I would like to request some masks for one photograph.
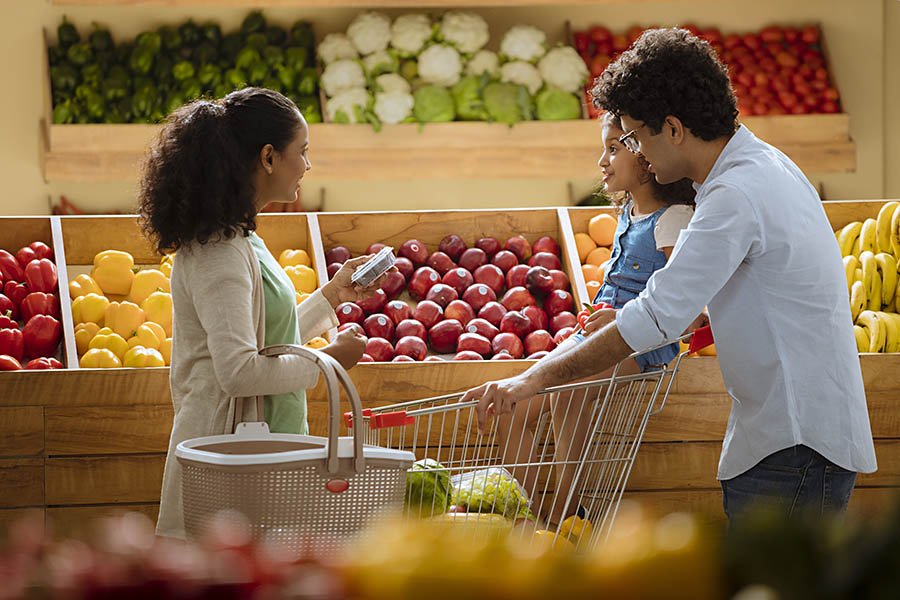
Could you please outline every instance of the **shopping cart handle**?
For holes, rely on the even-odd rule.
[[[689,353],[694,353],[714,343],[713,335],[711,330],[711,326],[709,325],[696,329],[692,332],[688,350]]]
[[[348,429],[353,427],[353,421],[352,412],[345,412],[343,416],[344,416],[344,420],[345,424]],[[362,417],[371,417],[372,412],[371,409],[362,409]]]
[[[410,425],[415,422],[415,418],[407,415],[406,410],[373,415],[369,422],[370,429],[375,429],[386,428]]]

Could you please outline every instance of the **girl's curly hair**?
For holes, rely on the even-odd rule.
[[[659,133],[666,117],[670,115],[677,117],[694,135],[706,141],[732,135],[737,129],[737,103],[726,68],[719,60],[711,45],[682,28],[649,29],[597,78],[591,92],[595,106],[620,116],[627,115],[646,124],[655,135]]]
[[[139,211],[143,228],[160,252],[175,251],[196,241],[202,244],[221,234],[229,239],[240,233],[246,235],[256,228],[255,189],[253,179],[261,149],[268,143],[281,153],[293,140],[301,123],[300,113],[292,101],[276,91],[259,88],[243,88],[218,101],[198,100],[181,107],[169,115],[147,158],[139,193]]]

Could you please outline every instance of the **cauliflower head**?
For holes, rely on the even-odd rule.
[[[418,61],[418,74],[426,83],[448,87],[455,85],[461,79],[462,65],[462,60],[458,50],[446,44],[436,44],[421,52]]]
[[[399,67],[399,63],[396,57],[388,51],[384,50],[369,55],[363,58],[362,62],[367,74],[371,76],[377,76],[384,73],[393,73],[397,71]]]
[[[455,116],[454,102],[450,92],[446,88],[435,85],[427,85],[417,89],[414,94],[414,105],[413,112],[415,119],[421,123],[436,122],[445,122],[454,120]]]
[[[381,13],[375,12],[362,12],[356,16],[347,28],[347,35],[360,54],[366,55],[386,49],[391,39],[391,23],[389,17]]]
[[[374,112],[377,118],[383,123],[394,124],[402,122],[411,116],[414,103],[414,97],[408,92],[398,91],[377,93],[375,97]]]
[[[391,26],[391,35],[390,44],[403,57],[413,56],[421,51],[425,43],[433,37],[434,29],[429,17],[423,14],[414,13],[399,16]]]
[[[328,116],[330,121],[337,123],[357,123],[365,120],[364,113],[367,108],[370,101],[370,97],[366,89],[361,86],[342,90],[333,97],[326,101],[325,111]]]
[[[378,76],[375,80],[376,88],[379,92],[388,93],[399,92],[410,93],[411,89],[409,82],[400,75],[392,73],[389,73]]]
[[[320,84],[327,96],[331,97],[343,90],[358,87],[366,88],[366,80],[362,67],[357,60],[344,59],[333,62],[326,67],[320,79]]]
[[[581,100],[575,95],[557,87],[547,87],[538,94],[535,100],[536,108],[536,115],[539,120],[573,120],[581,118]]]
[[[479,50],[489,41],[489,30],[487,22],[478,14],[456,11],[452,11],[445,14],[441,20],[439,27],[440,38],[457,48],[461,53],[470,54]]]
[[[499,58],[497,54],[488,50],[479,50],[469,61],[466,66],[466,75],[473,76],[480,76],[486,72],[490,77],[495,78],[499,77]]]
[[[528,25],[515,25],[506,32],[502,39],[500,47],[500,53],[509,60],[519,60],[529,62],[535,62],[546,53],[546,36],[544,32],[536,27]]]
[[[556,87],[570,93],[576,93],[583,87],[587,80],[589,72],[583,60],[572,46],[562,46],[550,50],[538,63],[538,69],[545,82],[550,86]]]
[[[327,65],[338,60],[347,59],[357,59],[359,55],[356,48],[347,36],[341,33],[332,33],[325,36],[321,42],[317,45],[317,53],[321,62]]]
[[[514,83],[524,85],[532,96],[542,87],[543,83],[540,73],[536,67],[530,63],[523,61],[514,61],[502,65],[501,70],[501,81],[508,83]]]

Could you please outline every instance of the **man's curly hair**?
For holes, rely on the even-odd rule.
[[[296,136],[301,122],[298,110],[292,101],[275,91],[259,88],[244,88],[216,101],[198,100],[177,109],[168,117],[146,160],[138,201],[142,227],[160,252],[175,251],[194,242],[205,243],[221,235],[230,239],[239,233],[246,235],[256,228],[256,215],[254,178],[261,149],[268,143],[281,153]]]
[[[591,92],[594,106],[620,116],[627,115],[646,124],[655,135],[659,133],[667,116],[675,116],[696,136],[706,141],[732,135],[737,129],[737,103],[726,68],[719,60],[711,45],[682,28],[649,29],[597,78]]]

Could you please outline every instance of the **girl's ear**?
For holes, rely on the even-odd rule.
[[[260,150],[260,160],[262,168],[269,174],[272,174],[274,165],[274,148],[271,144],[267,144]]]

